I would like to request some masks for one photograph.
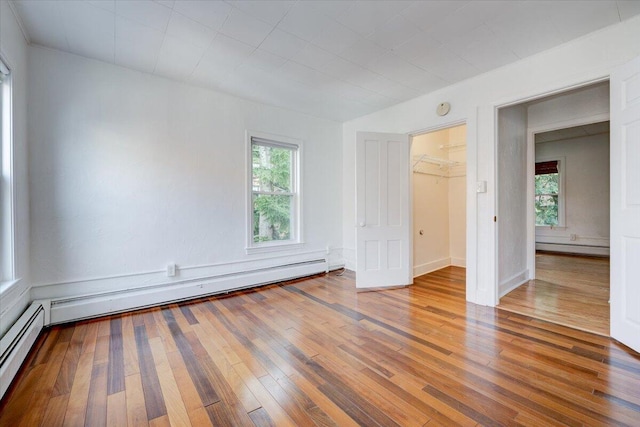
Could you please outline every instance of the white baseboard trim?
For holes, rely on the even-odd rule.
[[[452,261],[451,258],[443,258],[438,260],[437,260],[426,263],[421,264],[413,267],[413,276],[414,278],[443,268],[452,265]]]
[[[241,289],[325,272],[329,268],[325,258],[311,260],[285,265],[234,273],[229,273],[218,276],[197,278],[186,280],[177,283],[172,282],[128,289],[121,289],[113,291],[82,295],[78,292],[73,295],[51,299],[51,324],[56,324],[152,306]]]
[[[500,283],[499,288],[499,298],[500,298],[521,285],[529,280],[529,271],[530,270],[526,269],[521,272],[517,273],[509,278]]]
[[[14,378],[46,323],[45,307],[39,302],[33,302],[22,314],[7,332],[0,338],[0,399],[4,396]]]
[[[577,245],[566,244],[546,243],[536,243],[536,250],[556,252],[565,253],[589,255],[608,256],[610,255],[610,248],[608,247],[597,246]]]
[[[452,257],[451,260],[451,265],[453,266],[466,268],[466,259],[464,258],[458,258]]]

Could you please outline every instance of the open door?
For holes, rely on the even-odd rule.
[[[640,352],[640,57],[614,70],[611,76],[611,138],[610,143],[611,155],[610,159],[611,175],[611,241],[610,255],[611,263],[611,337]]]
[[[406,285],[412,283],[411,265],[412,263],[410,233],[411,227],[410,180],[410,148],[409,135],[369,133],[357,132],[356,161],[356,288],[375,288]]]

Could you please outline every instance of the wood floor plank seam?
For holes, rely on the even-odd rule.
[[[610,339],[503,310],[466,303],[464,268],[450,267],[416,278],[412,287],[364,293],[356,292],[353,273],[319,275],[237,292],[48,328],[41,334],[0,406],[0,425],[124,425],[153,427],[171,425],[216,426],[397,426],[464,426],[491,425],[530,426],[640,426],[640,355]],[[574,286],[593,286],[585,281]]]
[[[149,420],[161,417],[167,415],[167,411],[162,394],[159,380],[154,363],[146,331],[146,326],[143,324],[134,328],[139,361],[140,365],[141,379],[146,411]]]

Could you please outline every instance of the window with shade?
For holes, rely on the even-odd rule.
[[[536,162],[535,167],[535,204],[536,226],[563,226],[563,210],[562,179],[560,167],[561,165],[561,160],[551,160],[547,161]]]
[[[276,250],[283,247],[301,243],[300,234],[300,154],[301,146],[299,141],[281,138],[265,137],[253,134],[248,137],[250,144],[250,199],[248,253],[254,251]]]

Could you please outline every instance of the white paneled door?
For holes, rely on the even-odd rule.
[[[410,233],[411,228],[410,181],[410,150],[409,135],[357,132],[356,161],[356,288],[373,288],[408,285],[412,283],[411,267],[412,259]]]
[[[610,161],[611,171],[611,246],[610,250],[611,262],[611,336],[635,350],[640,352],[640,57],[616,69],[611,76],[611,136],[610,143],[611,157]]]

